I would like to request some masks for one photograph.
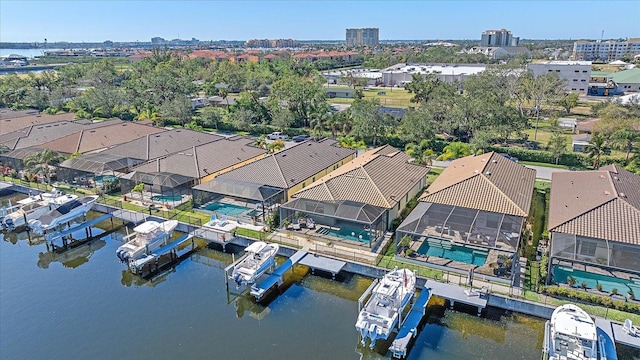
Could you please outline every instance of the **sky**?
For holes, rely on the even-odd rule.
[[[43,42],[45,38],[50,42],[63,41],[77,42],[128,41],[148,41],[156,35],[167,39],[234,40],[291,38],[301,40],[344,40],[346,28],[379,27],[380,40],[479,39],[483,30],[507,28],[515,36],[527,39],[600,39],[603,29],[605,39],[640,37],[640,0],[602,1],[577,0],[567,1],[466,1],[460,0],[438,1],[311,1],[304,0],[276,1],[160,1],[156,0],[138,1],[116,0],[107,1],[87,0],[64,1],[0,0],[0,42]]]

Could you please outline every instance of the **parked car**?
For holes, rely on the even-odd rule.
[[[288,135],[285,134],[281,132],[272,132],[271,134],[267,135],[267,139],[270,140],[274,140],[281,139],[285,140],[288,139]]]
[[[301,134],[303,135],[299,135],[295,136],[292,138],[294,142],[301,142],[310,139],[310,136],[305,134]]]

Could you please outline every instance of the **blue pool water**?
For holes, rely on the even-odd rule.
[[[447,246],[440,246],[434,242],[430,243],[426,241],[418,248],[417,253],[424,255],[437,257],[479,266],[485,265],[488,253],[481,251],[455,245]]]
[[[585,271],[573,269],[569,267],[554,265],[552,269],[553,279],[554,283],[568,283],[568,279],[570,276],[576,279],[574,287],[581,287],[583,282],[585,283],[587,288],[592,289],[597,289],[599,284],[604,292],[612,292],[613,288],[617,289],[619,294],[626,295],[631,290],[635,294],[640,294],[640,279],[631,280],[600,274],[590,273]]]
[[[181,196],[161,195],[155,195],[157,196],[152,196],[152,200],[155,201],[173,201],[177,202],[182,200],[182,198]]]
[[[240,214],[251,209],[233,204],[219,203],[212,203],[205,206],[204,209],[218,213],[223,214],[235,216]]]
[[[361,229],[354,229],[346,227],[343,227],[338,230],[323,227],[319,227],[317,231],[318,233],[348,240],[366,243],[370,243],[370,237],[369,232]]]
[[[118,178],[117,177],[112,175],[100,175],[95,177],[95,183],[98,184],[103,184],[105,180],[106,181],[113,181]]]

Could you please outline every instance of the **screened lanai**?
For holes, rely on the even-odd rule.
[[[9,167],[13,169],[20,170],[24,169],[24,160],[28,157],[35,154],[39,153],[43,151],[43,149],[31,147],[23,148],[10,151],[0,154],[0,163],[5,167]]]
[[[280,214],[281,224],[285,221],[292,223],[296,221],[311,219],[315,225],[315,230],[318,234],[348,241],[355,241],[366,244],[370,247],[383,237],[386,227],[386,214],[388,209],[350,200],[336,201],[322,201],[300,198],[295,198],[280,207]]]
[[[103,153],[97,153],[71,158],[59,164],[58,180],[71,183],[82,181],[97,181],[98,184],[102,179],[111,177],[112,178],[126,173],[128,168],[140,162],[140,160],[122,156]]]
[[[454,243],[471,244],[490,249],[498,249],[509,252],[516,252],[518,247],[521,232],[524,220],[522,217],[448,205],[425,202],[420,202],[396,231],[396,238],[399,239],[406,235],[416,240],[423,238],[447,239]]]
[[[268,214],[274,209],[276,205],[284,202],[285,196],[285,189],[270,186],[263,184],[237,180],[222,177],[218,177],[212,180],[194,187],[192,190],[194,205],[202,210],[218,214],[230,216],[234,218],[251,218],[255,220],[261,219],[263,222]]]
[[[552,233],[550,256],[552,259],[557,258],[570,261],[574,260],[585,263],[591,263],[610,268],[617,268],[622,270],[640,272],[640,248],[636,245],[622,242],[557,232]]]
[[[122,193],[129,193],[138,184],[144,184],[144,190],[158,195],[161,200],[165,198],[171,200],[171,197],[180,197],[183,195],[190,195],[190,187],[196,182],[194,178],[177,174],[162,172],[154,172],[150,173],[144,172],[134,171],[124,175],[120,178]]]

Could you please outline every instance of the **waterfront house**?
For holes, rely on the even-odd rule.
[[[138,184],[144,184],[145,190],[157,194],[169,196],[186,195],[191,194],[191,187],[214,178],[219,175],[241,166],[257,160],[267,155],[267,150],[253,146],[253,140],[246,137],[237,136],[228,138],[223,137],[213,141],[181,150],[176,153],[154,159],[137,165],[130,168],[128,173],[120,178],[121,185],[123,194],[129,192]]]
[[[342,240],[363,243],[370,247],[380,240],[386,231],[392,228],[392,221],[398,218],[410,199],[416,196],[427,184],[426,178],[429,168],[409,162],[409,156],[389,145],[385,145],[368,151],[312,183],[308,186],[292,195],[292,199],[280,207],[280,221],[286,220],[290,223],[297,219],[312,220],[315,225],[312,236],[330,237],[334,240]]]
[[[186,129],[175,129],[146,135],[122,144],[115,145],[103,151],[86,154],[66,160],[58,165],[58,180],[70,182],[80,179],[89,182],[93,179],[108,176],[120,176],[128,172],[130,167],[154,159],[167,156],[192,147],[218,140],[224,138],[218,135]]]
[[[466,274],[470,271],[504,281],[510,281],[525,221],[529,213],[535,180],[535,170],[527,168],[497,153],[490,153],[465,157],[453,161],[423,194],[418,204],[397,229],[396,234],[397,257],[444,270]]]
[[[589,288],[600,288],[610,293],[615,287],[622,295],[632,289],[637,297],[640,291],[637,280],[640,276],[640,176],[625,170],[616,165],[608,165],[592,171],[555,172],[552,176],[549,211],[549,224],[550,244],[548,282],[567,283],[570,277],[576,279],[573,286],[585,286]]]
[[[251,213],[253,217],[265,217],[265,210],[274,209],[277,205],[290,200],[292,195],[305,188],[318,179],[355,158],[356,150],[338,147],[336,141],[331,139],[324,139],[320,141],[305,141],[246,165],[234,169],[199,185],[194,187],[193,192],[194,206],[220,214],[241,217],[250,212],[245,210],[252,209],[257,211]]]

